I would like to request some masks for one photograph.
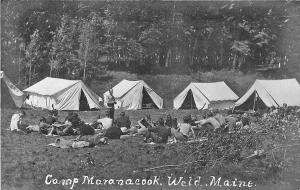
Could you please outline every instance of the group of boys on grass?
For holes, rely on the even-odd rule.
[[[153,122],[150,115],[146,115],[146,116],[137,121],[137,125],[132,125],[129,117],[123,112],[121,112],[119,117],[115,119],[114,116],[114,108],[115,100],[111,89],[107,104],[109,108],[105,113],[105,117],[101,118],[100,115],[94,123],[88,124],[80,119],[77,113],[70,111],[63,122],[58,122],[58,112],[56,109],[49,111],[49,115],[41,118],[38,125],[27,125],[22,122],[22,118],[26,115],[24,110],[22,110],[12,116],[10,127],[11,131],[22,133],[39,132],[48,136],[58,135],[59,136],[66,136],[79,135],[76,139],[78,141],[86,141],[90,142],[90,145],[96,145],[100,143],[107,143],[107,139],[119,139],[123,136],[129,137],[127,136],[139,135],[143,136],[145,142],[164,143],[168,142],[169,137],[173,137],[174,141],[188,141],[190,138],[195,139],[199,133],[199,131],[217,131],[234,132],[238,128],[249,129],[249,119],[246,113],[240,118],[229,116],[225,117],[219,113],[210,111],[200,120],[193,116],[189,115],[183,117],[183,123],[178,123],[177,118],[173,118],[168,114],[165,120],[161,117],[157,122]],[[61,143],[64,139],[57,139],[57,143]]]

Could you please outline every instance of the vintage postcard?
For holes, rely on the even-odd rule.
[[[218,1],[164,1],[160,0],[142,1],[128,1],[64,0],[56,1],[40,0],[1,0],[1,9],[1,190],[44,189],[48,190],[65,189],[78,190],[85,189],[174,190],[223,190],[227,189],[242,190],[300,190],[300,2],[291,0],[273,1],[244,0]]]

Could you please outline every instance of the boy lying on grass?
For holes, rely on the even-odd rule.
[[[193,130],[198,131],[202,131],[204,130],[214,132],[220,131],[225,132],[233,133],[236,131],[242,130],[249,129],[250,121],[249,117],[247,114],[243,114],[240,118],[240,120],[238,117],[228,116],[224,117],[224,116],[218,113],[214,115],[213,112],[210,111],[204,118],[198,121],[195,121],[196,126],[193,127]]]
[[[50,145],[62,148],[76,148],[91,147],[95,147],[93,146],[108,144],[108,138],[106,137],[104,137],[98,134],[93,135],[79,136],[75,139],[67,140],[68,139],[59,138],[55,140],[55,143],[51,143]]]
[[[137,122],[138,125],[136,126],[132,126],[129,128],[121,128],[122,132],[127,135],[133,135],[135,134],[145,136],[148,130],[148,128],[155,127],[155,126],[151,119],[150,115],[145,115],[147,116],[143,117],[139,120]]]

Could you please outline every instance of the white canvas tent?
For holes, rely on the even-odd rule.
[[[133,81],[125,80],[123,80],[111,89],[113,89],[113,96],[115,97],[116,101],[115,107],[116,109],[121,108],[125,108],[129,110],[132,110],[141,109],[145,108],[147,104],[151,104],[153,108],[155,108],[162,109],[163,105],[163,99],[150,88],[143,80]],[[105,106],[107,104],[109,92],[108,91],[104,93],[104,102]]]
[[[5,71],[0,71],[0,77],[1,81],[3,79],[5,83],[8,88],[10,96],[11,96],[17,108],[18,106],[18,108],[22,107],[24,100],[24,93],[15,86],[6,75],[4,72]],[[2,97],[2,92],[1,95]]]
[[[173,101],[174,105],[174,109],[199,109],[197,110],[206,109],[226,109],[230,108],[234,106],[234,101],[238,99],[238,96],[223,82],[215,82],[213,83],[190,83]]]
[[[81,110],[100,109],[99,102],[99,97],[92,91],[80,80],[70,80],[55,78],[48,77],[44,79],[24,90],[27,95],[27,98],[24,103],[30,106],[42,108],[51,110],[53,105],[55,109],[60,110]]]
[[[256,109],[258,107],[266,107],[264,106],[270,107],[274,106],[275,107],[280,107],[285,103],[289,106],[300,106],[300,88],[299,84],[296,79],[284,79],[282,80],[256,80],[249,90],[237,101],[235,105],[235,109],[242,110]]]

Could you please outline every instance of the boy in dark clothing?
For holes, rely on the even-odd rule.
[[[43,116],[40,120],[39,125],[40,129],[40,133],[47,135],[48,135],[51,130],[51,126],[50,125],[46,123],[46,120]]]
[[[115,123],[114,122],[113,126],[112,126],[105,131],[104,136],[105,137],[109,138],[110,139],[120,139],[120,136],[124,134],[123,133],[119,127],[116,127]]]
[[[149,128],[147,133],[146,136],[146,141],[150,138],[156,143],[167,143],[169,135],[170,136],[171,136],[171,132],[170,128],[166,128],[164,125],[164,121],[161,117],[158,122],[158,126],[156,127]]]
[[[91,135],[95,134],[95,131],[93,127],[84,123],[84,122],[79,119],[81,118],[79,118],[77,113],[73,113],[69,120],[71,124],[71,128],[75,129],[80,135]]]
[[[146,116],[141,122],[146,128],[154,127],[154,125],[152,121],[151,117],[148,113]]]
[[[80,118],[79,118],[77,113],[73,113],[69,120],[71,123],[73,128],[75,128],[75,129],[80,127],[81,122]]]
[[[58,113],[57,110],[51,110],[50,112],[49,110],[49,115],[44,119],[46,119],[46,123],[49,125],[51,125],[56,122],[57,122],[57,117]]]
[[[165,122],[165,126],[168,127],[172,127],[173,121],[172,123],[172,118],[170,114],[168,114]]]
[[[85,135],[94,135],[95,133],[95,129],[91,126],[87,124],[84,124],[83,121],[80,125],[80,128],[78,130],[80,134],[80,135],[84,136]]]
[[[130,128],[131,122],[128,116],[125,115],[125,112],[121,112],[120,115],[120,117],[115,120],[116,126],[121,129],[121,128],[126,127],[128,129]]]

